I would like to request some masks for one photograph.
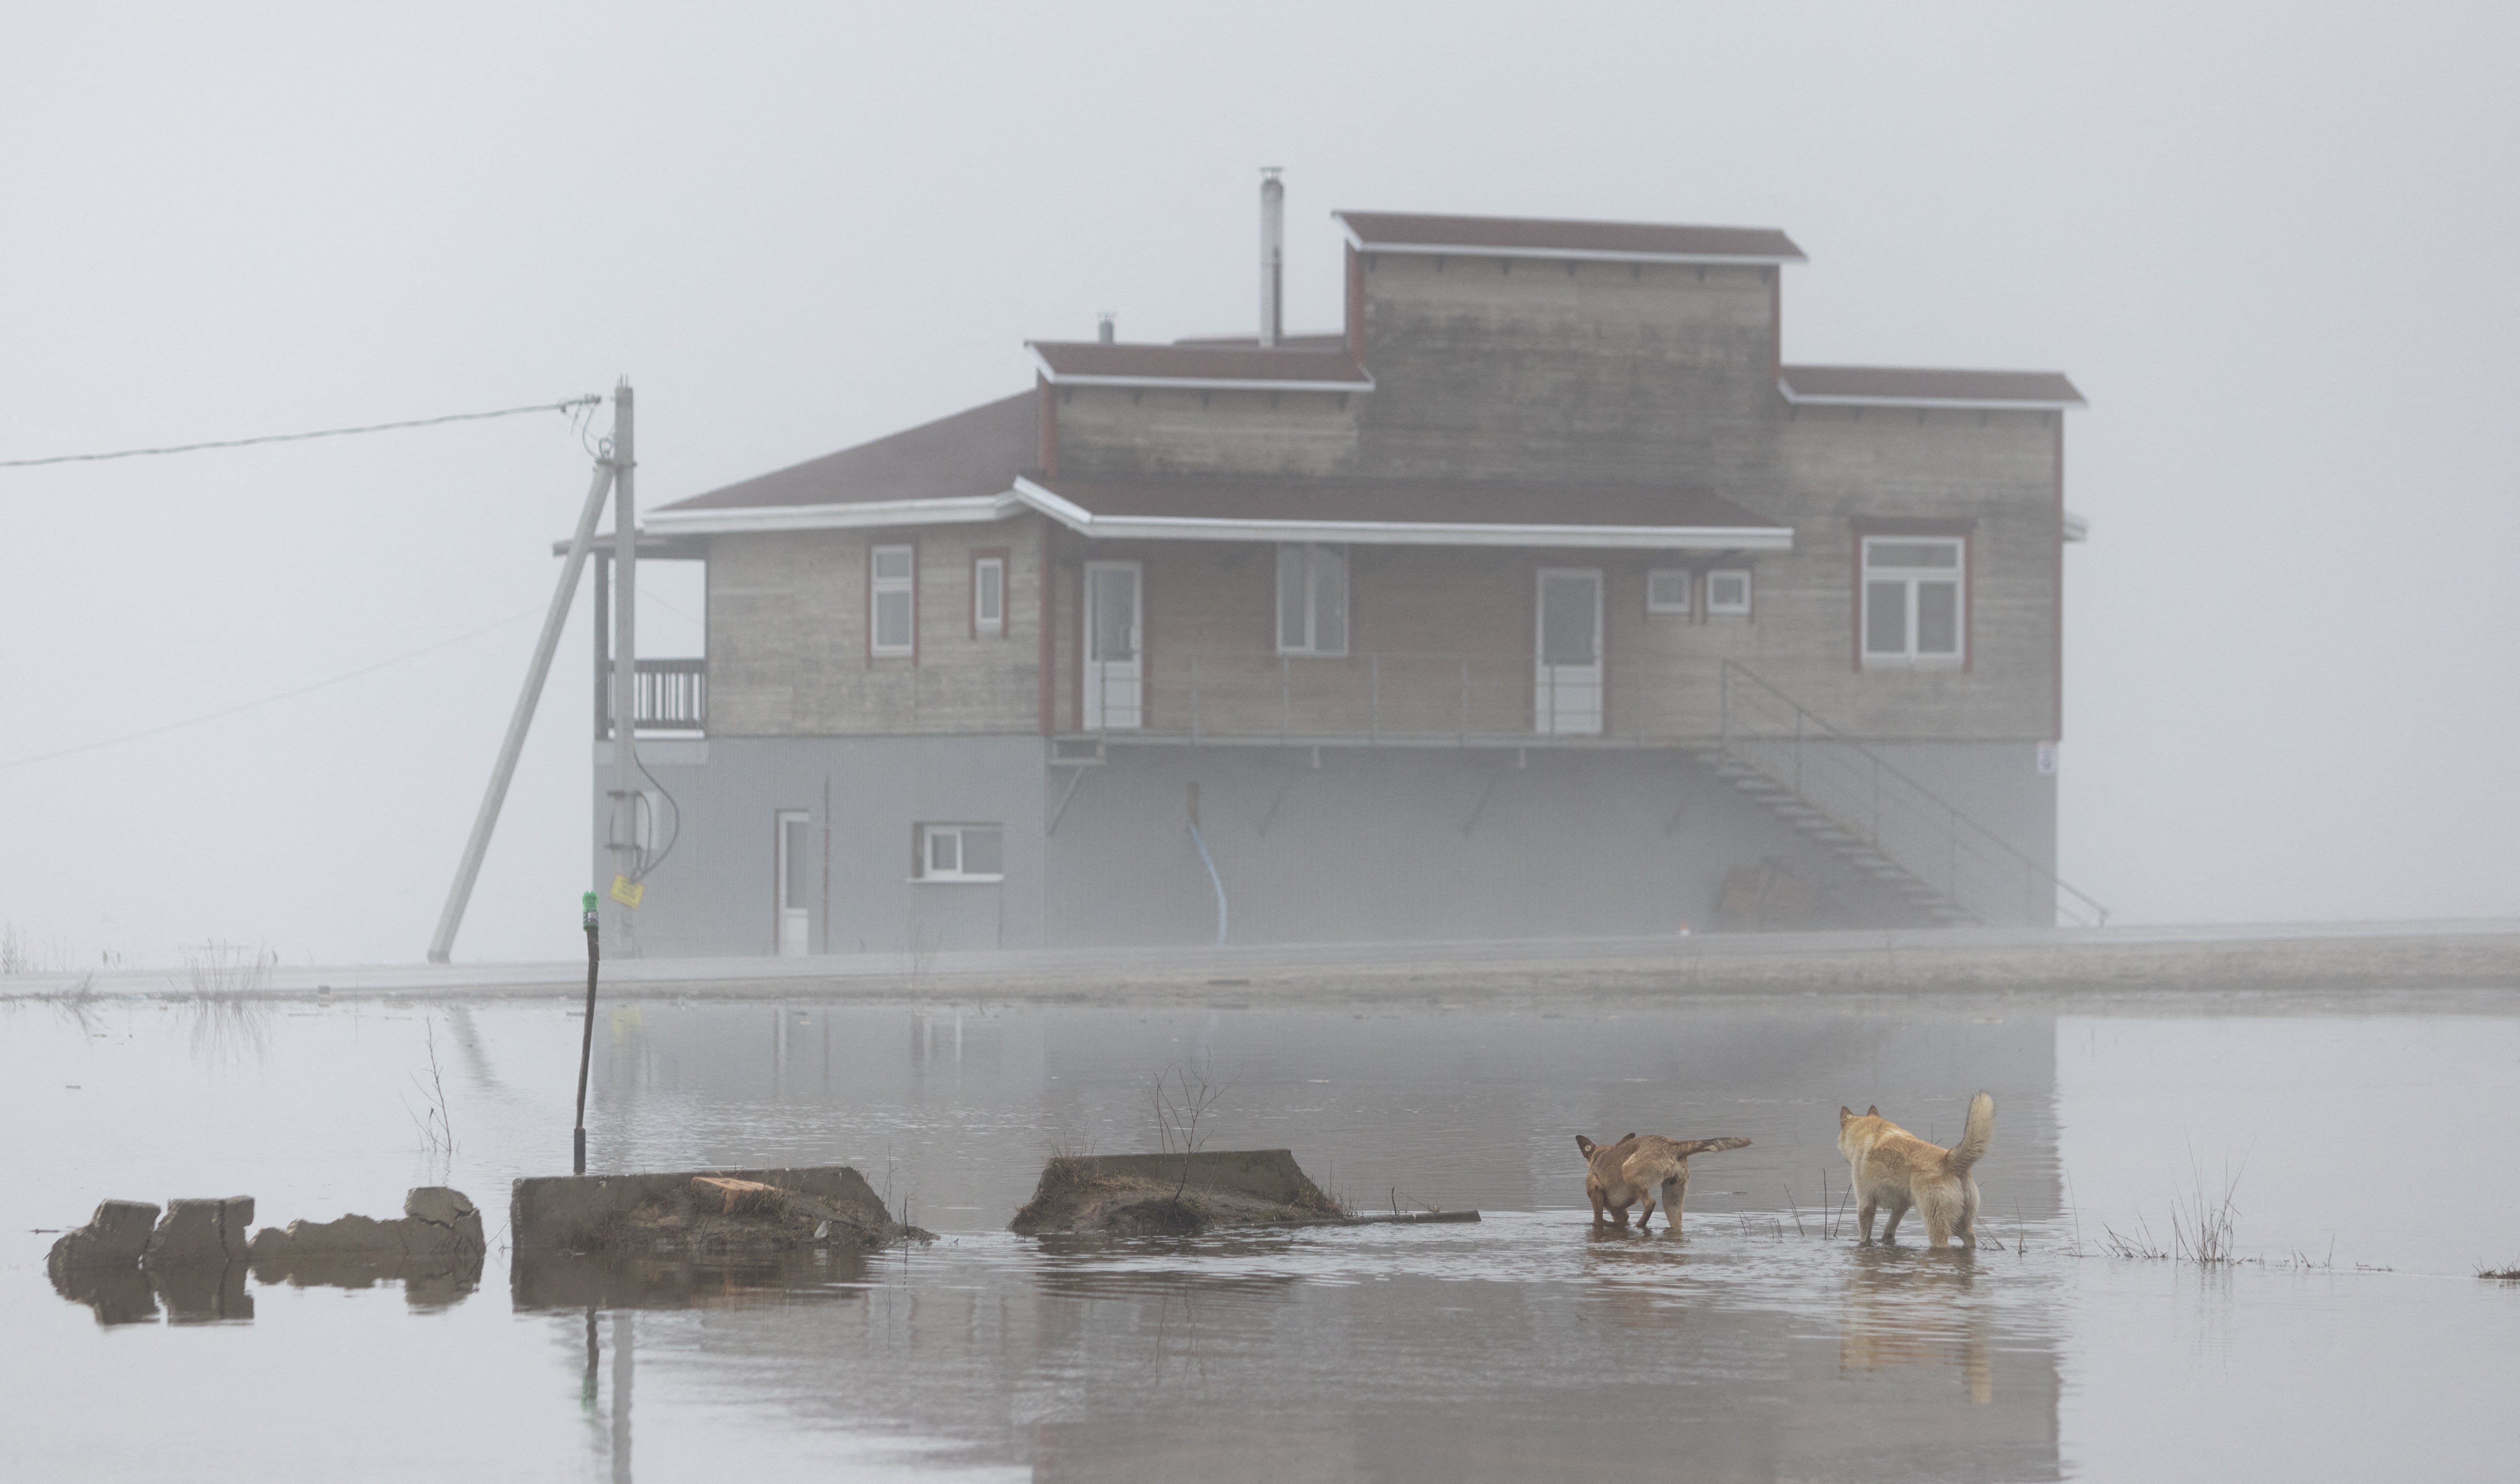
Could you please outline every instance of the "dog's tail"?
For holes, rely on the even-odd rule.
[[[1734,1136],[1710,1139],[1677,1142],[1675,1157],[1685,1159],[1695,1154],[1732,1149],[1749,1146],[1752,1142],[1749,1138]]]
[[[1946,1167],[1956,1175],[1965,1175],[1986,1153],[1991,1144],[1994,1122],[1995,1105],[1991,1094],[1981,1091],[1974,1096],[1969,1104],[1961,1137],[1945,1156]]]

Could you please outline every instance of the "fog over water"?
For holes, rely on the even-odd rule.
[[[652,506],[1022,388],[1025,337],[1084,337],[1107,309],[1130,339],[1247,330],[1253,167],[1287,170],[1289,329],[1336,322],[1334,206],[1783,226],[1812,257],[1785,275],[1784,352],[1799,361],[2065,369],[2092,400],[2067,430],[2068,499],[2093,536],[2068,553],[2060,873],[2136,922],[2497,915],[2520,908],[2520,785],[2480,762],[2520,727],[2506,565],[2520,543],[2520,135],[2506,74],[2520,21],[2504,6],[1873,6],[1376,7],[1291,4],[1258,8],[444,6],[396,15],[313,5],[22,10],[0,50],[0,179],[16,228],[0,245],[0,460],[223,438],[536,402],[637,384],[643,503]],[[586,450],[558,415],[352,440],[0,473],[0,912],[41,961],[163,963],[205,938],[267,944],[292,962],[417,959],[445,891],[585,478]],[[570,956],[589,798],[580,606],[461,942],[473,961]],[[20,760],[259,700],[452,639],[419,659],[199,726],[37,764]],[[661,588],[639,622],[652,653],[686,649],[697,596]]]
[[[555,1257],[363,1287],[243,1277],[217,1313],[168,1280],[90,1308],[50,1291],[39,1231],[81,1218],[97,1197],[253,1192],[263,1224],[391,1209],[405,1185],[450,1178],[503,1226],[508,1179],[557,1167],[580,1025],[563,1004],[284,1003],[215,1023],[167,1001],[0,1010],[0,1117],[35,1158],[0,1191],[0,1382],[19,1403],[8,1457],[30,1476],[159,1477],[176,1437],[191,1478],[444,1476],[1161,1478],[1523,1478],[1572,1458],[1687,1479],[2331,1479],[2487,1476],[2499,1462],[2520,1287],[2477,1282],[2473,1266],[2514,1257],[2508,1201],[2484,1178],[2520,1042],[2508,1012],[2353,1017],[2074,1015],[2031,1003],[1911,1010],[1749,1003],[1515,1013],[1428,1010],[709,1004],[654,999],[606,1006],[597,1027],[591,1169],[849,1160],[941,1239],[912,1253],[608,1267]],[[1481,1223],[1107,1241],[1014,1238],[1002,1229],[1055,1147],[1152,1148],[1148,1080],[1166,1066],[1219,1087],[1215,1147],[1290,1145],[1308,1171],[1354,1202],[1481,1207]],[[1834,1107],[1851,1100],[1946,1137],[1977,1085],[1999,1100],[1978,1252],[1856,1246],[1845,1212]],[[1572,1134],[1635,1128],[1755,1141],[1698,1160],[1681,1236],[1591,1231]],[[2169,1234],[2195,1166],[2237,1172],[2236,1267],[2106,1256],[2106,1232]],[[435,1042],[457,1151],[438,1163],[398,1100]]]

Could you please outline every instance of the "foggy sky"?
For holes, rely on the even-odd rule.
[[[1250,330],[1256,165],[1287,169],[1289,330],[1336,325],[1337,207],[1781,226],[1811,254],[1783,282],[1788,360],[2066,370],[2092,403],[2067,419],[2068,503],[2093,530],[2068,557],[2060,874],[2135,922],[2474,916],[2520,910],[2511,562],[2519,550],[2520,118],[2507,78],[2520,25],[2509,6],[1668,5],[1574,9],[1456,3],[1416,7],[575,6],[15,8],[0,24],[0,459],[247,435],[534,402],[636,383],[645,508],[1023,388],[1023,337],[1084,337],[1112,309],[1124,339]],[[530,650],[533,616],[362,679],[166,736],[24,768],[7,762],[283,692],[541,607],[586,477],[587,453],[554,416],[292,447],[0,473],[0,918],[59,959],[164,962],[204,938],[270,944],[291,961],[417,960],[426,944]],[[589,647],[581,599],[456,956],[471,961],[571,956],[589,850]]]

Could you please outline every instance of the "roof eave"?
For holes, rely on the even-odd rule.
[[[1376,386],[1370,373],[1361,373],[1357,379],[1333,381],[1279,379],[1122,376],[1059,373],[1035,345],[1026,345],[1043,379],[1052,385],[1217,390],[1350,392],[1371,392]]]
[[[1877,395],[1797,393],[1788,382],[1778,381],[1778,391],[1792,404],[1810,406],[1873,406],[1916,409],[2062,411],[2088,408],[2087,401],[2079,397],[2071,399],[1924,397]]]
[[[1616,550],[1779,552],[1791,550],[1791,527],[1558,525],[1536,523],[1364,521],[1110,516],[1099,516],[1030,479],[1018,477],[1013,492],[1026,505],[1077,532],[1098,539],[1342,543],[1346,544]]]
[[[1020,503],[1012,490],[986,496],[758,507],[732,507],[682,511],[660,510],[649,514],[645,527],[659,534],[727,534],[960,523],[983,523],[1002,519],[1014,513]]]
[[[1734,265],[1767,266],[1807,263],[1807,255],[1797,250],[1789,254],[1731,253],[1666,253],[1598,249],[1523,247],[1454,244],[1402,243],[1367,240],[1342,216],[1340,222],[1345,243],[1361,251],[1424,255],[1509,257],[1534,259],[1695,265]]]

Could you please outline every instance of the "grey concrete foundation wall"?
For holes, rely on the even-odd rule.
[[[769,954],[777,948],[773,885],[776,815],[797,809],[810,818],[812,952],[839,954],[1214,942],[1217,893],[1189,832],[1193,784],[1201,831],[1226,891],[1230,942],[1246,943],[1653,934],[1719,928],[1715,904],[1728,872],[1773,859],[1829,900],[1829,925],[1902,925],[1909,920],[1859,875],[1687,754],[1672,750],[1337,749],[1211,747],[1112,743],[1100,766],[1050,766],[1038,736],[983,738],[728,739],[642,746],[647,765],[681,808],[681,832],[631,919],[635,942],[612,950],[666,957]],[[2054,778],[2039,776],[2032,743],[1916,743],[1883,749],[1891,762],[2047,867],[2054,854]],[[1005,830],[1006,878],[998,883],[925,883],[910,878],[913,831],[921,823],[996,823]],[[597,880],[610,873],[600,835],[592,841]]]
[[[776,952],[776,818],[784,810],[809,815],[813,880],[811,946],[813,953],[904,953],[1031,946],[1041,941],[1043,743],[1037,736],[1000,737],[712,739],[705,742],[642,743],[641,759],[680,806],[682,833],[648,880],[645,905],[629,915],[638,952],[657,956],[767,955]],[[1001,823],[1005,829],[1006,879],[998,883],[923,883],[910,879],[914,828],[922,823]],[[610,880],[602,790],[611,780],[609,744],[597,743],[593,878]],[[826,825],[831,832],[828,877],[822,859]]]
[[[1111,747],[1112,763],[1087,772],[1049,844],[1049,941],[1055,946],[1214,941],[1216,893],[1188,832],[1190,785],[1198,785],[1201,829],[1227,892],[1231,942],[1290,942],[1658,933],[1714,928],[1716,899],[1728,871],[1775,857],[1811,885],[1839,890],[1864,920],[1888,921],[1850,870],[1680,752],[1530,750],[1519,767],[1513,749],[1322,750],[1318,769],[1305,749]]]

